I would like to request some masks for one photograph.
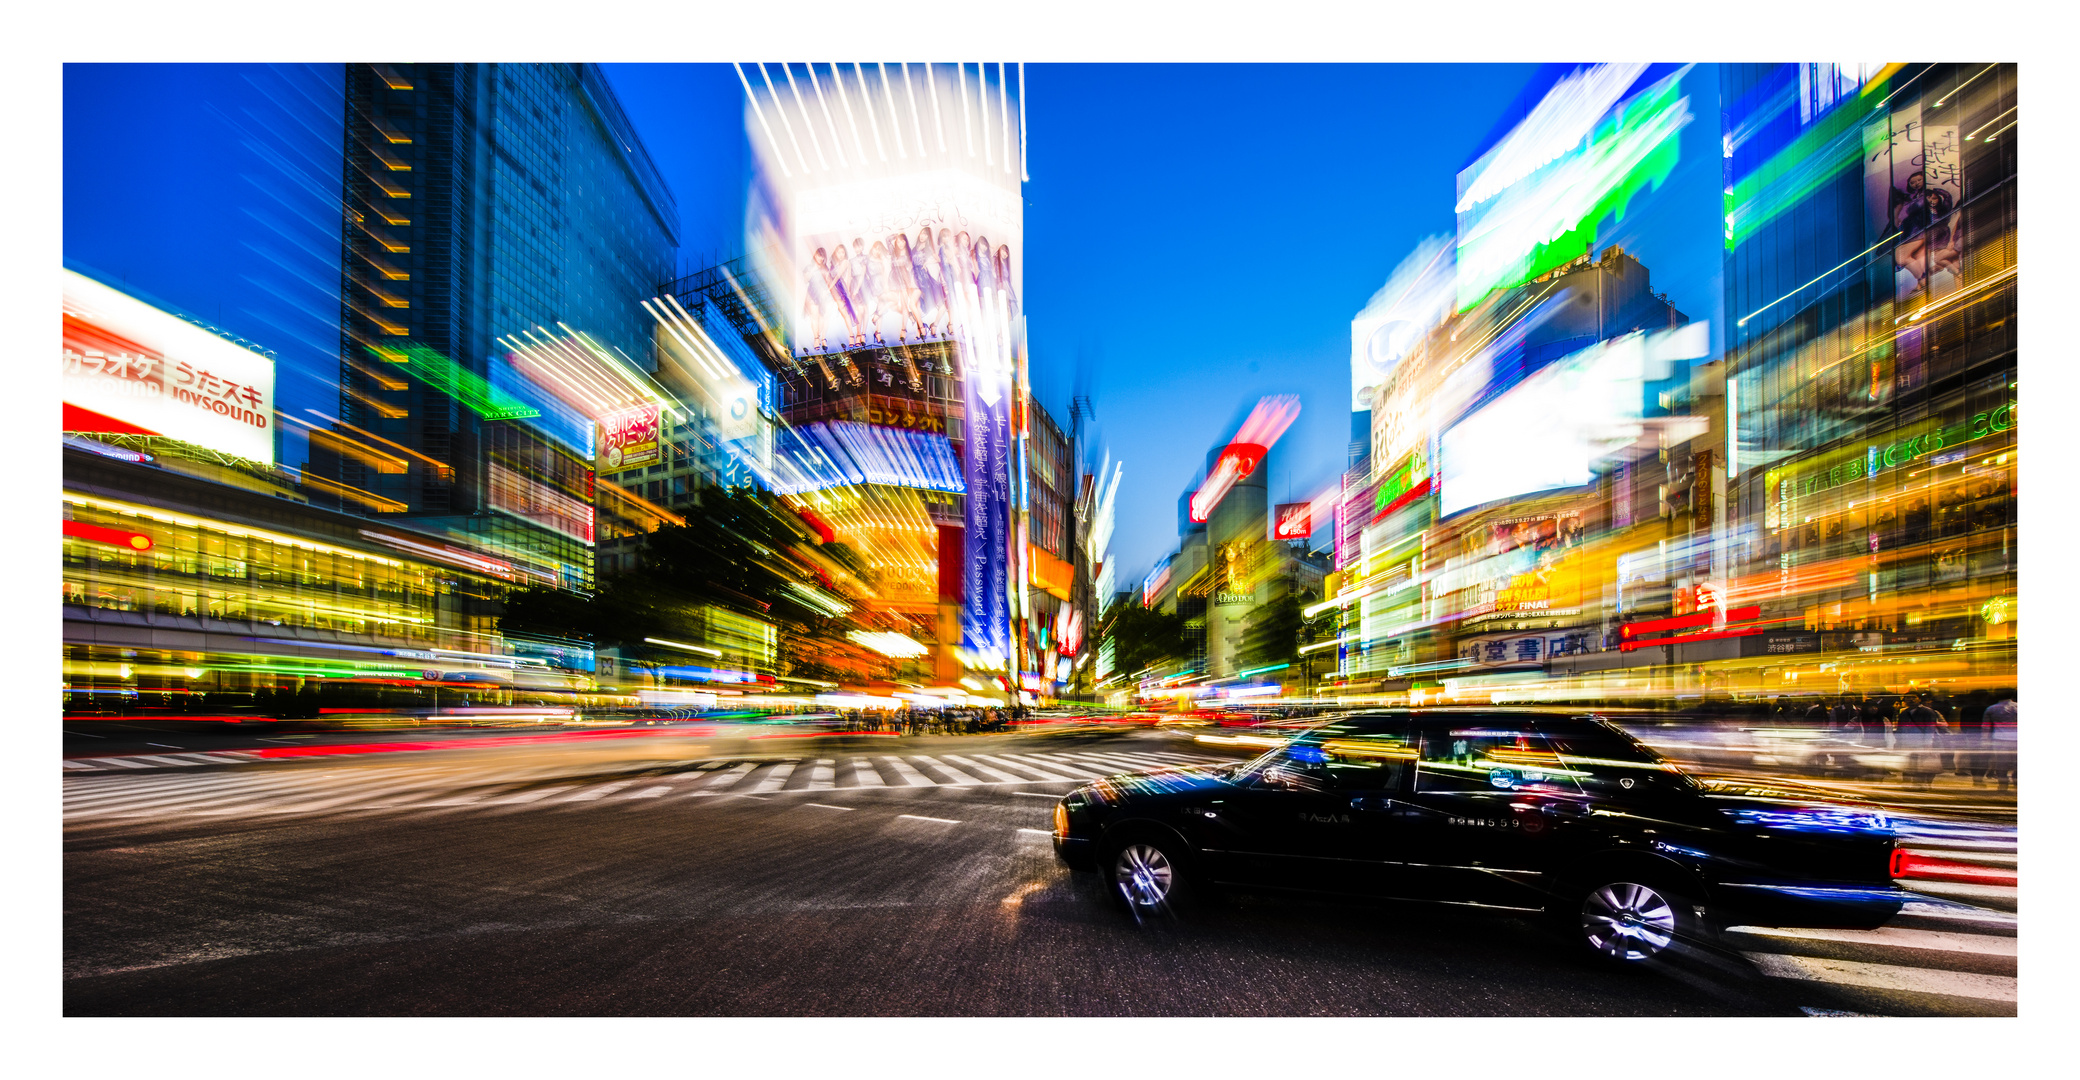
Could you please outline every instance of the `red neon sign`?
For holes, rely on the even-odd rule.
[[[151,550],[154,545],[151,537],[147,534],[115,529],[66,519],[63,523],[63,535],[140,552]]]

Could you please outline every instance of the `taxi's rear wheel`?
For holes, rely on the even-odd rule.
[[[1593,956],[1606,962],[1626,966],[1642,964],[1670,951],[1682,937],[1693,934],[1695,919],[1688,900],[1661,881],[1638,875],[1599,877],[1594,884],[1578,892],[1573,929],[1580,944]]]
[[[1182,864],[1182,845],[1168,837],[1143,834],[1128,837],[1109,845],[1099,865],[1108,889],[1115,899],[1136,915],[1155,913],[1174,908],[1190,890]]]

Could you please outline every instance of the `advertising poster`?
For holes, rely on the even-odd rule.
[[[779,73],[757,64],[745,70],[753,111],[746,119],[778,221],[754,225],[752,238],[781,246],[774,279],[793,285],[784,303],[796,355],[957,338],[993,322],[1015,327],[1022,311],[1023,137],[1015,71],[991,65],[909,64],[788,64]]]
[[[273,360],[82,274],[68,270],[63,273],[62,386],[65,430],[166,436],[244,459],[272,464],[275,460],[273,431],[275,366]]]
[[[658,463],[662,458],[660,407],[653,401],[608,414],[600,420],[598,441],[602,471],[616,471]]]
[[[1580,567],[1573,553],[1583,534],[1582,512],[1575,510],[1493,522],[1468,537],[1470,553],[1493,559],[1498,573],[1481,584],[1477,611],[1501,614],[1536,614],[1574,610],[1580,606]]]
[[[1925,290],[1932,299],[1955,289],[1963,277],[1963,232],[1953,213],[1962,200],[1961,144],[1955,123],[1924,125],[1918,101],[1876,116],[1864,128],[1866,212],[1870,244],[1898,233],[1893,253],[1895,295],[1904,302]]]

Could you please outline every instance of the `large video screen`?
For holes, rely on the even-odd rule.
[[[1705,356],[1709,348],[1709,325],[1699,321],[1674,330],[1625,335],[1570,354],[1531,376],[1442,433],[1439,445],[1442,516],[1500,500],[1589,484],[1612,454],[1639,441],[1645,432],[1645,383],[1669,377],[1674,363]]]

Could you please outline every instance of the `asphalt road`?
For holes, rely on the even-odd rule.
[[[1173,918],[1139,924],[1055,861],[1047,834],[1053,798],[1082,777],[1197,756],[1190,744],[1144,732],[1074,738],[818,739],[711,760],[561,747],[420,753],[67,775],[64,845],[64,998],[66,1015],[1729,1015],[2014,1013],[2015,929],[2011,896],[1917,904],[1892,927],[1843,941],[1736,933],[1723,948],[1650,971],[1610,971],[1584,962],[1533,921],[1453,907],[1351,905],[1238,895]],[[1972,823],[1934,827],[1931,842],[2012,859],[2012,830]]]

